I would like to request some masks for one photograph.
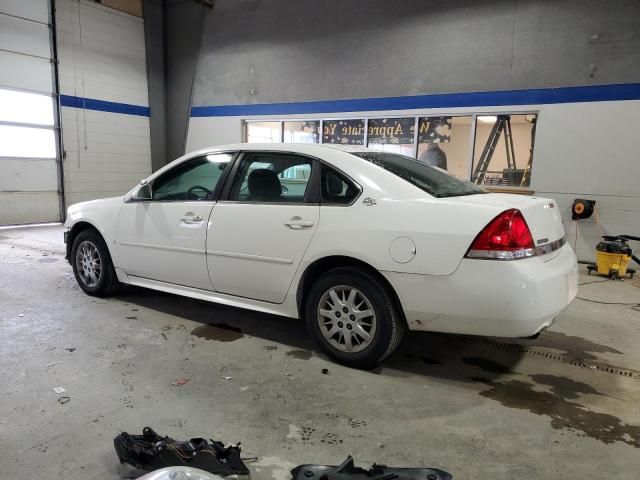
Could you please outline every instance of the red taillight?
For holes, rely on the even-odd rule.
[[[470,258],[497,259],[508,260],[529,257],[535,255],[534,241],[528,226],[521,212],[516,209],[510,209],[500,214],[495,218],[481,231],[472,244],[466,256]]]

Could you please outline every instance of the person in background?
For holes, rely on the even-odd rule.
[[[421,153],[418,160],[429,165],[437,167],[442,169],[447,170],[447,157],[445,152],[440,148],[438,143],[429,142],[426,150]]]

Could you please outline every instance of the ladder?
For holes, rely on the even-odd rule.
[[[503,131],[505,134],[505,145],[507,164],[508,169],[513,170],[516,168],[514,147],[510,117],[509,115],[498,115],[490,133],[487,141],[472,176],[472,182],[479,184],[483,183],[492,158]]]

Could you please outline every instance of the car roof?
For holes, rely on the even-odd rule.
[[[363,146],[353,145],[316,144],[302,143],[248,143],[238,143],[213,146],[191,151],[164,166],[152,174],[149,179],[155,178],[179,164],[199,156],[225,152],[250,151],[268,151],[285,153],[300,154],[318,157],[340,168],[348,167],[348,166],[354,158],[351,154],[361,152],[374,151]],[[343,163],[349,158],[348,164]]]
[[[207,147],[189,153],[189,156],[215,151],[236,150],[247,150],[280,151],[278,152],[289,151],[293,153],[307,153],[311,154],[331,150],[337,150],[349,153],[372,151],[372,150],[360,145],[324,144],[296,143],[238,143],[234,144],[230,144]]]

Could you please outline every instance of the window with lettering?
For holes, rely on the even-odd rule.
[[[408,117],[404,118],[377,118],[368,120],[367,136],[368,140],[368,147],[376,150],[413,156],[415,151],[414,143],[415,131],[415,117]]]
[[[365,121],[361,119],[348,119],[346,120],[325,120],[323,127],[323,143],[336,144],[341,144],[364,145]]]

